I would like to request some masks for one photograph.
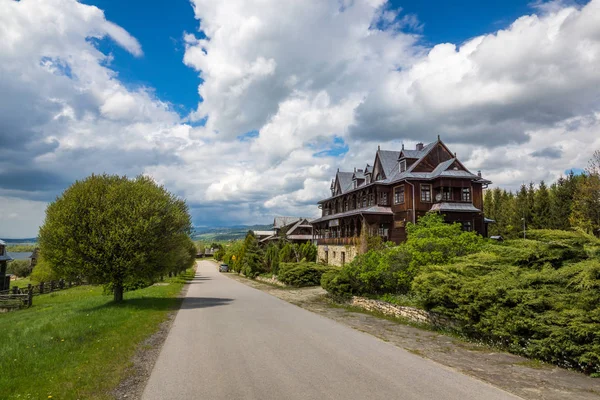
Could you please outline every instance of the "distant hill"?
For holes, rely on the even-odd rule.
[[[0,238],[1,241],[2,239],[5,243],[10,244],[20,244],[37,243],[37,238],[30,238],[10,239],[4,239]]]
[[[240,225],[228,227],[196,227],[191,237],[195,240],[208,241],[225,241],[243,239],[249,230],[261,230],[263,231],[272,230],[272,224],[267,224],[263,225]]]
[[[249,230],[260,230],[265,231],[272,230],[273,228],[272,224],[267,224],[263,225],[239,225],[227,227],[195,227],[191,237],[195,240],[206,241],[228,241],[232,240],[243,239]],[[19,244],[30,244],[38,242],[36,238],[24,238],[22,239],[3,239],[8,245]]]

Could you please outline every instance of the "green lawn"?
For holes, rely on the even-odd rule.
[[[109,399],[111,391],[126,374],[137,345],[154,332],[167,316],[168,312],[179,307],[181,300],[174,297],[179,294],[186,279],[194,277],[191,268],[184,276],[166,279],[169,285],[151,287],[126,293],[124,304],[112,304],[112,296],[102,294],[102,288],[97,286],[83,286],[35,297],[33,308],[0,315],[0,395],[4,399],[76,399]]]
[[[32,282],[29,277],[25,278],[20,278],[16,280],[12,281],[11,281],[10,285],[11,289],[13,286],[16,286],[20,288],[26,288],[28,284],[32,283],[30,284],[34,285],[38,283],[34,282]]]

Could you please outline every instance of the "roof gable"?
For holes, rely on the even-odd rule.
[[[393,174],[395,168],[398,163],[398,160],[400,152],[383,150],[378,150],[376,154],[373,170],[374,175],[376,180],[378,174],[381,173],[381,179],[385,179]]]
[[[422,156],[414,163],[413,163],[409,169],[410,172],[432,172],[442,163],[455,157],[442,142],[439,140],[430,144],[424,148]]]
[[[345,193],[353,188],[353,178],[354,172],[340,172],[339,170],[336,174],[335,183],[335,195],[337,195]]]

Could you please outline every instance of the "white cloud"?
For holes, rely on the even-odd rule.
[[[191,0],[204,35],[181,32],[187,47],[182,62],[197,71],[203,82],[197,89],[203,101],[189,117],[194,122],[205,118],[205,127],[188,125],[147,87],[131,88],[111,69],[111,55],[102,54],[94,43],[109,37],[136,57],[144,55],[140,43],[124,29],[106,20],[102,10],[70,0],[0,0],[0,152],[0,195],[46,201],[74,180],[93,172],[129,174],[146,173],[188,199],[197,223],[252,223],[269,221],[274,214],[316,215],[316,201],[328,194],[330,180],[338,167],[346,170],[372,163],[377,144],[389,149],[435,139],[438,133],[472,170],[482,169],[485,176],[510,189],[527,180],[552,180],[571,167],[583,167],[593,150],[600,147],[600,73],[600,0],[595,0],[580,8],[558,2],[538,4],[534,14],[519,18],[507,28],[457,44],[445,43],[425,49],[414,32],[428,32],[417,17],[392,8],[386,0],[306,0],[298,3],[275,0]],[[348,153],[336,158],[335,150],[348,145]],[[20,215],[12,201],[7,212]],[[31,161],[25,165],[17,163],[24,158]]]

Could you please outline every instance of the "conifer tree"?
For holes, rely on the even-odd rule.
[[[551,225],[551,213],[550,195],[547,187],[543,179],[540,183],[539,187],[535,194],[534,210],[533,221],[535,228],[542,229],[548,229]]]

